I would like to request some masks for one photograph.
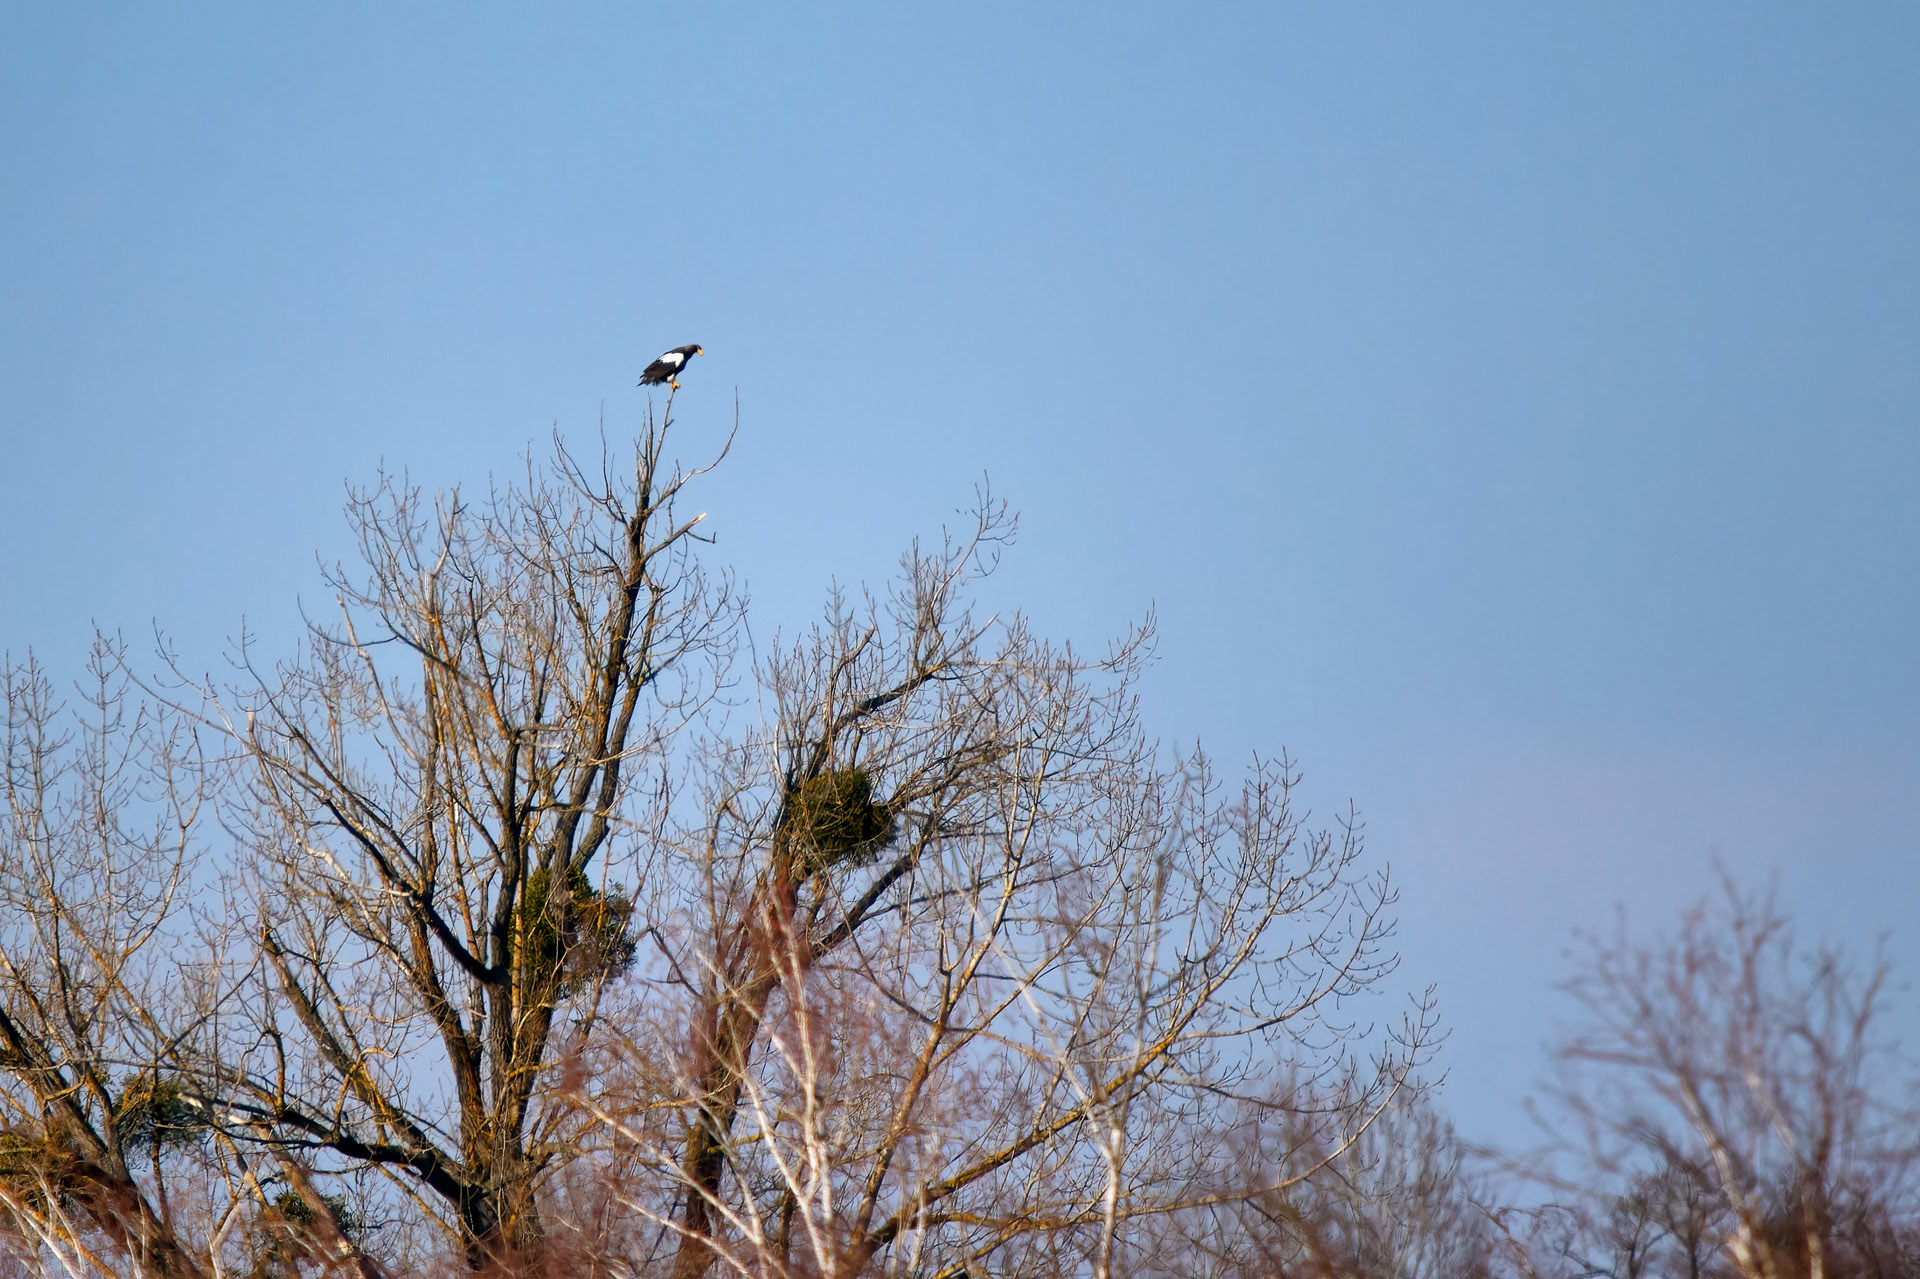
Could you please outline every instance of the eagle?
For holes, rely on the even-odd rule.
[[[638,384],[643,386],[667,383],[676,390],[681,387],[676,378],[684,369],[691,356],[705,353],[699,344],[687,344],[665,352],[646,367]]]

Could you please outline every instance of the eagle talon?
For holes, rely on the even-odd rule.
[[[703,349],[697,344],[688,344],[666,352],[647,366],[642,375],[639,384],[643,386],[668,384],[673,391],[679,390],[681,386],[676,375],[685,370],[687,362],[693,355],[704,354]]]

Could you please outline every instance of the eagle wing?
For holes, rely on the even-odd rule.
[[[670,351],[655,360],[646,367],[640,380],[640,385],[651,385],[663,383],[678,373],[683,367],[686,361],[686,356],[676,351]]]

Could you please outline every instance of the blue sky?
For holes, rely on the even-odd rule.
[[[777,6],[12,7],[0,19],[1,648],[77,655],[94,622],[138,632],[154,619],[210,664],[243,615],[269,645],[290,639],[300,598],[320,598],[313,554],[343,555],[340,485],[385,461],[435,485],[484,478],[548,431],[633,423],[638,368],[666,345],[705,344],[678,406],[692,429],[721,432],[741,401],[741,442],[707,502],[764,630],[805,620],[831,582],[879,578],[909,538],[936,530],[984,475],[1023,512],[1024,539],[994,589],[1056,635],[1094,643],[1155,605],[1163,628],[1149,712],[1159,731],[1232,757],[1289,747],[1323,812],[1355,799],[1402,882],[1406,977],[1439,981],[1454,1027],[1449,1098],[1469,1128],[1514,1135],[1513,1097],[1540,1073],[1566,943],[1624,901],[1648,925],[1708,885],[1711,855],[1746,873],[1774,869],[1808,928],[1869,940],[1920,902],[1920,236],[1920,9],[1702,6]]]

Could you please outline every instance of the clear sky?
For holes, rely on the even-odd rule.
[[[484,478],[550,429],[628,428],[644,402],[635,375],[664,346],[704,343],[677,406],[691,430],[721,432],[741,402],[738,452],[707,496],[720,548],[751,586],[760,632],[805,621],[832,580],[878,579],[912,535],[935,531],[984,475],[1024,513],[1024,538],[996,589],[1055,635],[1095,643],[1155,605],[1163,626],[1149,715],[1168,739],[1297,754],[1320,812],[1355,799],[1401,880],[1407,979],[1439,981],[1452,1025],[1450,1103],[1473,1132],[1514,1136],[1517,1098],[1540,1073],[1567,942],[1623,902],[1648,925],[1706,887],[1713,854],[1745,874],[1773,869],[1808,927],[1866,940],[1885,929],[1920,976],[1920,502],[1920,6],[1477,5],[8,6],[0,22],[0,647],[70,662],[96,622],[138,633],[156,620],[210,666],[244,614],[270,646],[290,641],[300,599],[321,599],[313,554],[342,555],[341,485],[386,461],[433,485]]]

